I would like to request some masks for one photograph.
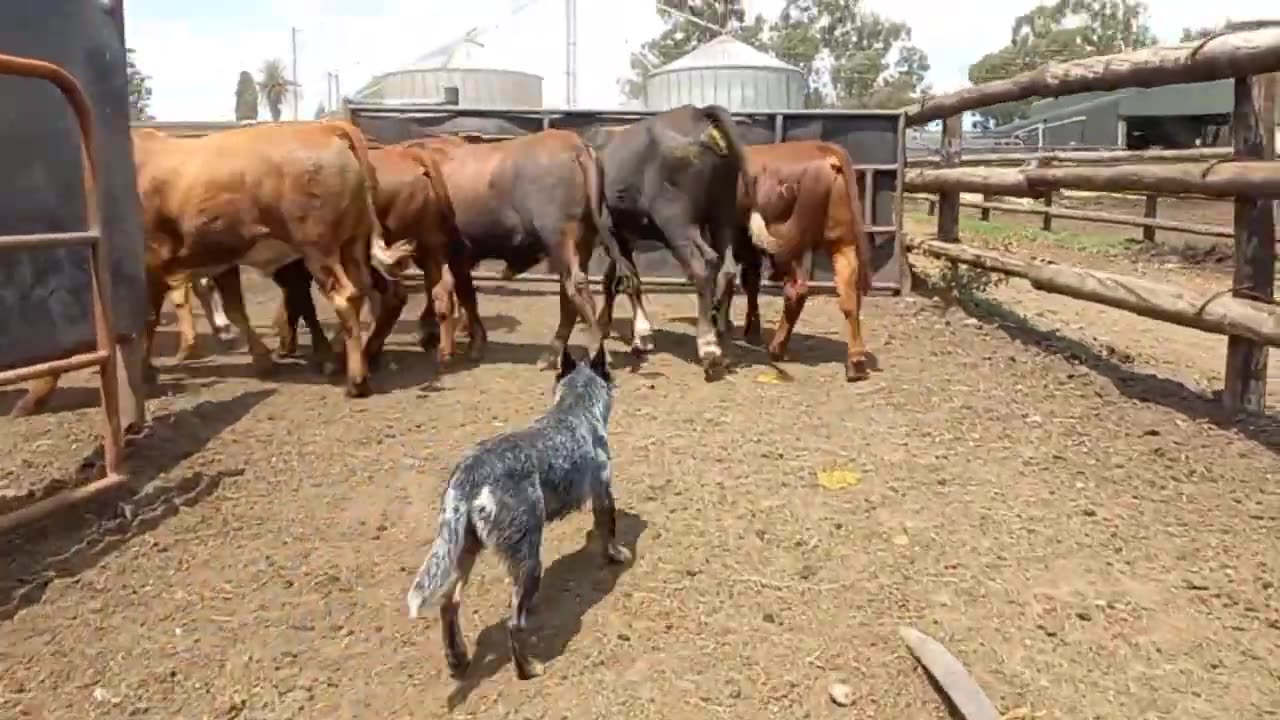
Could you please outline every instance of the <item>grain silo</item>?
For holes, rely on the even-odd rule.
[[[715,103],[735,112],[804,109],[807,81],[802,71],[727,35],[722,35],[663,67],[652,70],[645,80],[645,103],[650,109],[664,110],[685,104],[705,105]]]
[[[503,66],[486,57],[485,46],[475,38],[477,33],[473,31],[462,38],[426,54],[405,67],[377,76],[351,98],[353,102],[439,104],[447,99],[453,102],[449,88],[456,88],[457,95],[456,104],[463,107],[482,108],[542,108],[542,76]]]

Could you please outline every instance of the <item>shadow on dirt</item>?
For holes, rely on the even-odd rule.
[[[95,499],[63,510],[37,523],[0,538],[0,620],[8,620],[26,608],[40,602],[50,584],[57,578],[73,578],[92,568],[117,549],[158,527],[182,507],[188,507],[217,492],[222,482],[243,475],[243,468],[211,474],[196,472],[172,482],[154,482],[239,421],[276,391],[268,389],[245,393],[227,401],[205,401],[190,408],[153,418],[146,432],[130,441],[126,471],[132,477],[126,485]],[[82,467],[99,464],[100,448],[82,463]]]
[[[1163,406],[1176,411],[1193,420],[1210,422],[1221,428],[1233,429],[1275,453],[1280,454],[1280,417],[1271,414],[1261,417],[1228,417],[1221,407],[1221,390],[1208,396],[1198,393],[1182,383],[1128,367],[1133,361],[1125,352],[1111,348],[1097,349],[1054,330],[1044,330],[1036,327],[1025,317],[997,301],[985,297],[976,303],[963,303],[964,310],[980,321],[998,329],[1017,342],[1058,356],[1073,364],[1080,365],[1110,381],[1121,394],[1131,399]]]
[[[547,664],[547,673],[555,673],[555,666],[549,662],[559,657],[581,630],[584,616],[613,591],[618,580],[635,563],[619,566],[606,563],[600,541],[589,531],[584,546],[570,554],[555,559],[546,570],[530,618],[530,656]],[[457,685],[448,698],[448,708],[453,710],[463,703],[480,684],[510,665],[506,623],[505,617],[484,629],[476,639],[471,665],[466,677]],[[639,516],[618,508],[617,513],[618,540],[638,558],[637,541],[649,524]]]
[[[93,380],[94,384],[86,386],[69,386],[61,384],[50,398],[47,405],[38,414],[43,415],[77,411],[100,407],[102,401],[96,375]],[[196,382],[189,382],[173,379],[169,379],[146,386],[147,398],[152,399],[160,397],[185,394],[187,391],[209,389],[221,383],[215,379],[203,380]],[[5,417],[26,394],[25,388],[18,386],[0,391],[0,417]]]

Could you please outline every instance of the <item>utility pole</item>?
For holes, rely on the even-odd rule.
[[[297,37],[298,29],[295,27],[291,27],[291,43],[292,65],[292,90],[293,120],[298,121],[298,102],[299,98],[298,93],[299,86],[298,82],[297,59]]]
[[[565,108],[573,108],[576,103],[576,48],[577,42],[576,37],[577,33],[576,24],[576,0],[565,0],[566,18],[566,95]]]

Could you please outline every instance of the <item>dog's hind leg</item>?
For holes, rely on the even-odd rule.
[[[463,592],[482,546],[476,537],[468,537],[457,563],[457,578],[452,587],[447,590],[445,601],[440,605],[441,628],[445,657],[452,676],[456,679],[462,678],[469,668],[470,660],[459,617]]]
[[[529,657],[527,647],[529,642],[527,624],[532,603],[540,587],[542,573],[541,552],[541,527],[530,529],[518,548],[507,559],[513,585],[511,614],[507,622],[509,646],[517,678],[527,680],[541,675],[545,669],[542,663]]]
[[[630,551],[618,543],[616,529],[616,509],[611,487],[611,469],[606,465],[593,489],[592,507],[595,532],[599,537],[603,545],[606,561],[620,564],[628,562],[631,558]]]

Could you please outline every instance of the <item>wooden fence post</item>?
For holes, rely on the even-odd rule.
[[[1154,194],[1145,195],[1144,218],[1149,219],[1156,219],[1158,216],[1158,196]],[[1149,244],[1153,244],[1156,239],[1156,228],[1149,226],[1143,227],[1143,242]]]
[[[1049,212],[1044,213],[1042,220],[1042,229],[1046,232],[1052,232],[1053,228],[1053,218],[1051,214],[1054,198],[1054,191],[1050,190],[1045,195],[1043,199],[1044,206]]]
[[[987,207],[980,208],[980,219],[985,222],[990,222],[991,218],[991,209]],[[982,197],[984,203],[992,202],[993,198],[992,194],[984,193]]]
[[[1274,297],[1276,255],[1274,205],[1270,200],[1237,197],[1234,202],[1234,268],[1232,290],[1234,296],[1270,302]],[[1273,160],[1275,155],[1275,133],[1271,121],[1275,111],[1276,92],[1274,75],[1236,78],[1231,126],[1234,160]],[[1238,336],[1229,336],[1223,397],[1224,408],[1229,412],[1263,413],[1265,409],[1268,350],[1267,346]]]
[[[946,242],[959,242],[960,193],[956,191],[945,191],[938,194],[937,225],[937,235],[939,240]],[[942,167],[958,166],[961,154],[962,138],[962,114],[944,118],[940,159]]]

